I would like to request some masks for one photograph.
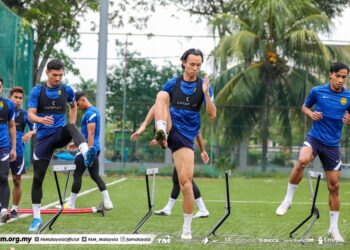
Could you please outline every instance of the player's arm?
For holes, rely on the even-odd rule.
[[[316,121],[322,119],[322,117],[323,117],[321,112],[316,111],[312,111],[311,108],[308,107],[304,104],[302,107],[301,111],[313,120]]]
[[[211,121],[212,121],[215,119],[216,115],[216,108],[214,104],[211,96],[210,95],[210,86],[209,77],[206,75],[203,80],[203,92],[205,96],[206,111]]]
[[[31,122],[39,124],[42,124],[48,126],[52,126],[54,122],[54,120],[53,116],[49,116],[39,117],[37,114],[37,109],[35,108],[29,108],[28,111],[28,118]]]
[[[87,125],[88,137],[87,141],[88,145],[89,148],[93,146],[94,144],[95,131],[96,127],[96,123],[88,123]]]
[[[11,141],[11,145],[10,160],[13,161],[16,159],[16,126],[14,118],[13,120],[12,120],[8,122],[9,128],[9,132]]]
[[[28,142],[31,138],[32,136],[36,134],[36,128],[34,128],[34,124],[32,123],[27,119],[26,123],[28,126],[30,130],[31,131],[29,131],[25,134],[24,135],[22,138],[22,142],[24,143]]]
[[[204,163],[207,164],[209,161],[209,157],[205,149],[204,142],[202,137],[200,133],[199,132],[196,138],[198,143],[198,147],[199,146],[201,153],[201,157]]]
[[[147,114],[147,115],[144,121],[141,125],[130,137],[130,138],[132,141],[136,141],[137,137],[144,131],[150,122],[154,119],[155,109],[155,105],[153,105]]]
[[[77,105],[75,101],[71,103],[70,106],[70,111],[69,115],[70,119],[70,123],[74,124],[76,123],[77,115]]]

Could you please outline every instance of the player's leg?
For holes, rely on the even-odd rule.
[[[170,98],[168,93],[164,91],[160,91],[157,95],[155,103],[155,120],[156,128],[155,137],[159,144],[162,148],[166,148],[167,146],[167,132],[171,130],[171,126],[168,121],[169,121],[170,117],[169,108],[170,102]]]
[[[192,181],[193,190],[195,202],[199,210],[193,217],[194,218],[206,218],[209,216],[209,212],[206,207],[202,199],[200,191],[198,187],[194,181]]]
[[[175,164],[179,179],[180,187],[183,194],[183,209],[184,217],[183,232],[180,238],[187,239],[192,239],[191,232],[191,227],[194,199],[192,184],[193,173],[194,167],[194,151],[191,149],[183,147],[173,153],[174,162]]]
[[[76,166],[76,168],[73,175],[73,182],[71,190],[71,194],[68,201],[67,207],[70,208],[75,208],[75,204],[77,196],[80,191],[82,183],[82,176],[86,168],[85,164],[84,163],[84,159],[82,155],[81,154],[77,154],[79,155],[76,155],[74,163]]]
[[[280,206],[276,209],[276,214],[281,216],[285,214],[288,210],[291,205],[294,193],[299,183],[302,179],[304,174],[304,170],[307,165],[312,161],[315,155],[313,148],[318,145],[312,144],[310,143],[308,139],[304,142],[304,145],[301,150],[299,154],[299,157],[293,168],[293,169],[290,175],[289,182],[287,187],[287,191],[284,199]]]
[[[1,206],[0,217],[0,222],[5,223],[9,220],[11,216],[9,212],[8,213],[8,209],[10,194],[10,190],[8,181],[9,165],[9,153],[7,149],[5,153],[5,151],[0,151],[0,202]]]
[[[69,142],[73,139],[74,144],[78,147],[84,158],[84,164],[89,167],[92,163],[97,153],[95,148],[93,145],[90,149],[83,136],[78,129],[74,124],[67,124],[62,128],[61,132],[60,139],[55,146],[55,148],[58,148],[66,146]]]
[[[99,160],[96,156],[91,167],[88,168],[88,169],[90,176],[96,184],[98,187],[100,191],[104,201],[104,206],[106,210],[110,210],[113,209],[113,204],[111,200],[110,199],[108,191],[105,183],[101,177],[99,173]]]
[[[172,177],[173,188],[172,186],[171,196],[169,198],[168,202],[164,208],[160,210],[155,211],[155,214],[160,215],[164,215],[168,216],[171,215],[171,211],[175,203],[175,202],[179,195],[180,191],[180,184],[179,184],[177,172],[175,166]]]
[[[17,212],[17,208],[18,208],[22,193],[22,182],[21,178],[24,173],[25,173],[24,158],[23,156],[17,156],[16,160],[10,163],[11,173],[12,173],[13,185],[13,193],[12,191],[13,198],[13,202],[11,212],[11,217],[14,218],[18,217]]]

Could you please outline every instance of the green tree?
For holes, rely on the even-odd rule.
[[[267,147],[268,143],[271,109],[281,125],[281,132],[284,136],[286,144],[290,146],[292,139],[291,121],[293,114],[293,110],[299,110],[305,97],[306,88],[305,87],[306,81],[316,85],[315,77],[309,71],[322,75],[327,74],[329,63],[336,58],[337,53],[332,47],[324,45],[320,40],[317,34],[323,32],[328,32],[330,28],[330,19],[313,5],[311,1],[307,0],[290,1],[286,0],[238,0],[236,3],[240,11],[237,16],[226,13],[219,16],[212,22],[214,26],[219,25],[229,30],[228,35],[222,38],[216,52],[216,56],[225,64],[234,62],[235,65],[223,73],[219,78],[216,87],[216,103],[221,109],[218,121],[219,131],[222,131],[222,140],[231,143],[233,141],[240,142],[245,136],[249,136],[255,129],[261,128],[262,134],[262,169],[266,170],[267,160]],[[233,113],[231,107],[235,108]]]

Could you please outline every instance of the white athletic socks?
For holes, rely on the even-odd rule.
[[[18,208],[18,206],[16,205],[12,205],[12,210],[17,210]]]
[[[160,120],[156,121],[156,128],[158,129],[160,129],[163,130],[166,134],[167,122],[163,120]]]
[[[177,200],[170,197],[169,198],[168,202],[165,208],[166,210],[170,210],[171,211],[176,201]]]
[[[338,231],[338,225],[339,211],[330,211],[330,230],[334,230]]]
[[[198,207],[199,211],[207,211],[207,209],[201,197],[195,200],[196,204]]]
[[[84,156],[89,149],[88,145],[85,141],[84,143],[82,143],[78,146],[79,150],[82,154]]]
[[[184,217],[183,232],[191,232],[191,226],[192,218],[192,214],[183,214]]]
[[[294,184],[288,183],[287,193],[284,200],[290,202],[292,202],[293,197],[294,193],[296,190],[298,185],[296,184]]]
[[[78,194],[76,193],[71,193],[68,203],[69,208],[75,208],[75,202]]]
[[[41,207],[41,204],[32,204],[33,213],[33,217],[36,218],[40,219],[41,217],[40,211]]]
[[[103,197],[104,201],[109,201],[110,202],[111,201],[109,195],[108,191],[106,190],[102,191],[101,193]]]

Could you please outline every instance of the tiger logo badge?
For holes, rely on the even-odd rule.
[[[346,105],[347,103],[347,98],[344,98],[344,97],[340,99],[340,103],[343,105]]]

